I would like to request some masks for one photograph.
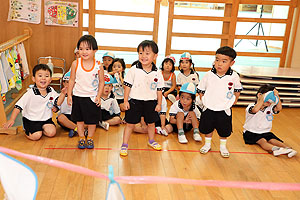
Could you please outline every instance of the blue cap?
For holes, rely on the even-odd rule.
[[[109,74],[105,74],[104,76],[105,84],[110,84],[117,83],[116,79]]]
[[[279,100],[279,98],[275,95],[273,91],[267,91],[269,92],[265,93],[264,102],[270,102],[272,104],[278,104]]]
[[[112,57],[110,58],[115,59],[115,57],[114,53],[110,52],[105,52],[102,58],[107,56],[108,57]]]
[[[180,92],[183,92],[195,95],[196,93],[196,87],[194,83],[184,83],[180,89]]]
[[[191,54],[189,52],[185,52],[181,55],[180,60],[192,60]]]
[[[68,71],[63,77],[63,81],[68,81],[70,78],[70,71]]]

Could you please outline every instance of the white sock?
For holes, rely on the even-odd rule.
[[[222,149],[223,150],[227,150],[226,146],[227,140],[228,139],[220,139],[220,151]]]
[[[273,146],[272,149],[272,151],[275,151],[280,149],[281,148],[277,146]]]

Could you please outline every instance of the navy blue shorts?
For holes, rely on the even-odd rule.
[[[29,136],[29,134],[32,134],[39,131],[43,131],[43,125],[48,124],[53,124],[55,127],[54,121],[53,123],[52,118],[49,119],[45,121],[32,121],[24,117],[23,118],[23,127],[25,130],[25,134]]]
[[[272,139],[275,139],[281,142],[284,142],[275,135],[271,132],[268,132],[260,134],[254,133],[249,131],[245,131],[243,134],[243,137],[245,144],[256,144],[258,140],[260,140],[262,138],[266,139],[268,141]]]

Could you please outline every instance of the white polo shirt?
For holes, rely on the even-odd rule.
[[[45,121],[51,118],[52,118],[52,108],[56,99],[59,95],[58,94],[53,88],[48,86],[46,89],[48,95],[44,96],[43,97],[37,87],[34,87],[28,90],[19,100],[15,105],[15,108],[19,109],[22,113],[22,116],[32,121]]]
[[[65,114],[71,114],[72,108],[72,106],[69,106],[67,103],[67,96],[66,96],[63,102],[60,107],[60,113]]]
[[[201,114],[197,107],[193,102],[193,106],[192,104],[191,109],[188,111],[183,110],[183,108],[180,102],[180,100],[178,100],[172,104],[170,108],[169,115],[171,116],[175,116],[178,114],[176,113],[183,112],[185,117],[186,116],[187,116],[190,111],[192,111],[196,114],[196,118],[197,116],[198,120],[200,120]]]
[[[101,109],[103,109],[109,112],[111,116],[113,114],[120,115],[121,111],[120,112],[120,108],[117,101],[114,96],[115,95],[111,95],[106,99],[105,99],[101,97]]]
[[[230,67],[224,76],[220,77],[217,74],[215,68],[212,68],[212,70],[205,73],[204,77],[201,80],[197,88],[198,92],[204,93],[204,96],[202,97],[202,101],[205,107],[209,108],[210,110],[217,111],[225,110],[231,108],[236,98],[234,94],[236,92],[240,92],[242,89],[242,87],[239,76],[235,71],[233,71]]]
[[[98,61],[94,60],[94,65],[90,70],[86,70],[83,65],[83,61],[82,58],[78,58],[77,61],[76,71],[75,84],[73,90],[73,95],[81,97],[96,97],[97,95],[99,83],[98,71],[100,70],[100,65]]]
[[[193,83],[197,86],[199,83],[199,78],[197,72],[195,72],[191,70],[191,72],[187,77],[184,73],[180,72],[177,76],[176,84],[181,87],[184,83]]]
[[[274,110],[275,106],[269,106],[264,109],[265,110],[260,110],[256,113],[253,113],[251,112],[252,108],[256,105],[253,103],[251,104],[249,104],[246,109],[246,118],[244,126],[243,127],[245,132],[246,130],[248,131],[259,134],[270,132],[272,128],[273,114],[277,114],[280,112],[274,112]]]
[[[129,94],[129,98],[146,101],[149,100],[157,100],[157,91],[162,91],[164,86],[164,83],[162,74],[158,70],[154,64],[152,64],[152,68],[150,72],[148,72],[144,71],[140,62],[138,62],[138,63],[130,68],[125,77],[124,81],[124,85],[130,87],[131,89]]]

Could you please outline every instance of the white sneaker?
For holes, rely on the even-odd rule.
[[[184,135],[179,135],[178,133],[178,139],[179,143],[184,144],[188,143],[188,140],[187,140],[185,135],[183,134]]]
[[[176,101],[176,97],[172,94],[168,94],[168,96],[167,96],[169,100],[173,103]]]
[[[109,129],[109,123],[102,121],[103,122],[99,122],[100,127],[101,127],[106,130],[108,131]]]
[[[288,154],[292,152],[293,150],[289,148],[284,148],[282,147],[277,150],[273,151],[273,155],[276,156],[283,155],[284,154]]]
[[[193,139],[198,142],[202,141],[202,139],[200,135],[201,134],[195,133],[197,134],[193,134]]]
[[[290,158],[296,155],[297,153],[297,151],[293,150],[289,153],[288,154],[287,156]]]
[[[158,134],[162,134],[162,130],[161,127],[155,127],[155,132]]]
[[[168,136],[168,134],[166,130],[162,129],[161,133],[163,134],[161,135]]]

